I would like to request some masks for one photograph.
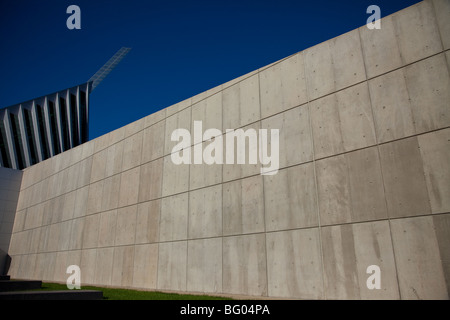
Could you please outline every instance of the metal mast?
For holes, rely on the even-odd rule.
[[[131,48],[122,47],[121,49],[116,52],[117,53],[105,63],[88,81],[88,82],[92,82],[91,93],[100,83],[117,65],[126,55],[131,49]]]

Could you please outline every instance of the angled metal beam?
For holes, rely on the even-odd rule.
[[[102,66],[88,81],[88,82],[92,82],[92,86],[91,91],[93,91],[99,84],[117,65],[126,55],[131,49],[131,48],[122,47],[119,51]]]

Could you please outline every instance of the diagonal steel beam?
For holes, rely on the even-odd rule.
[[[117,65],[126,55],[131,49],[131,48],[122,47],[121,49],[116,52],[117,53],[105,63],[88,81],[88,82],[92,82],[92,86],[91,91],[93,91],[100,83]]]

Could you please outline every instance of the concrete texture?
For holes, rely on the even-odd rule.
[[[323,246],[325,291],[328,299],[398,299],[399,297],[397,286],[391,284],[397,283],[395,265],[389,228],[389,223],[386,221],[378,221],[351,225],[349,224],[327,227],[321,229]],[[367,288],[366,281],[369,276],[366,271],[369,265],[375,265],[379,266],[382,273],[381,288],[378,290],[371,290]]]
[[[260,72],[261,107],[261,117],[265,118],[272,115],[300,105],[307,102],[305,71],[304,70],[303,54],[299,53],[271,67]]]
[[[70,264],[80,265],[82,283],[144,289],[247,295],[257,297],[307,299],[448,299],[450,287],[450,209],[449,132],[450,75],[448,0],[427,0],[382,19],[382,30],[370,30],[364,26],[215,87],[19,172],[16,206],[6,203],[11,194],[3,187],[0,198],[11,213],[0,231],[11,228],[8,253],[12,256],[11,277],[66,282],[65,268]],[[195,120],[202,121],[203,130],[215,128],[226,142],[226,129],[278,129],[280,133],[279,170],[275,175],[260,175],[261,163],[231,164],[174,164],[170,158],[178,141],[170,141],[174,129],[192,130]],[[380,289],[369,289],[367,268],[373,265],[380,267]],[[195,148],[207,147],[211,141],[192,141],[182,151],[191,153]],[[246,156],[255,150],[246,143]]]
[[[275,175],[264,177],[264,187],[265,199],[264,199],[266,223],[266,230],[271,231],[295,228],[318,226],[317,205],[317,199],[314,175],[314,165],[311,163],[301,165],[281,170]]]
[[[433,219],[430,215],[426,217],[418,217],[391,221],[391,226],[395,256],[398,274],[400,293],[403,299],[448,299],[448,293],[440,255],[440,250],[436,236]]]
[[[422,160],[417,139],[417,137],[413,137],[379,146],[380,157],[384,180],[385,194],[389,217],[397,217],[428,214],[431,213]]]
[[[380,143],[410,136],[414,134],[415,130],[411,104],[405,78],[404,68],[380,76],[369,81],[369,85],[374,117],[374,122],[376,127],[377,139]]]
[[[259,296],[267,296],[266,258],[265,235],[261,233],[259,234],[245,235],[223,238],[223,292],[233,294],[241,294]]]
[[[324,159],[316,162],[316,167],[318,186],[318,199],[321,223],[323,225],[383,219],[387,218],[387,212],[384,200],[384,194],[380,164],[376,147],[364,149],[330,158]]]
[[[322,299],[323,291],[322,267],[318,229],[316,228],[271,233],[266,234],[267,248],[267,260],[271,262],[267,264],[268,284],[268,292],[269,296],[287,297],[311,299]]]
[[[284,167],[311,161],[313,157],[312,142],[310,126],[309,112],[308,107],[305,105],[287,111],[263,120],[261,122],[261,129],[267,129],[269,133],[271,129],[279,129],[279,155],[280,167]],[[270,151],[271,142],[268,147]]]

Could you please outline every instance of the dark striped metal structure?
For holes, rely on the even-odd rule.
[[[23,169],[88,141],[89,137],[89,96],[92,91],[117,65],[131,49],[123,47],[101,67],[86,83],[11,106],[0,110],[0,166],[15,169]]]
[[[89,115],[89,97],[91,82],[74,87],[5,108],[0,109],[0,166],[15,169],[23,169],[88,141],[89,135],[88,129]]]

